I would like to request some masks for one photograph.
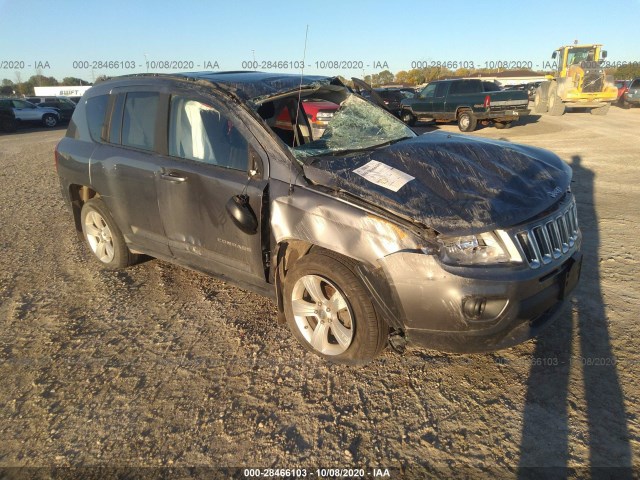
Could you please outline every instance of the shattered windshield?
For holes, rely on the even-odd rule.
[[[411,138],[417,135],[402,122],[382,109],[355,95],[349,94],[329,121],[325,131],[321,137],[313,141],[296,146],[291,149],[298,160],[303,161],[311,157],[337,154],[369,149],[395,142],[405,138]]]

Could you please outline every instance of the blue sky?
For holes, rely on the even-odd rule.
[[[289,61],[302,59],[307,24],[309,29],[305,73],[314,74],[363,75],[380,71],[373,62],[387,63],[390,71],[408,70],[415,61],[459,61],[485,67],[484,62],[511,61],[531,62],[534,69],[541,67],[556,47],[573,41],[603,43],[609,54],[608,61],[640,61],[640,45],[636,40],[640,17],[640,0],[604,3],[593,0],[537,1],[518,2],[502,0],[414,1],[271,1],[220,1],[186,0],[171,2],[144,0],[68,1],[42,0],[0,0],[0,78],[16,79],[16,69],[23,80],[36,73],[35,62],[48,62],[49,66],[41,71],[46,76],[75,76],[91,81],[93,76],[146,72],[145,61],[170,60],[194,62],[192,69],[150,69],[154,71],[201,70],[206,61],[217,62],[221,70],[240,70],[244,61]],[[135,61],[135,69],[74,68],[73,61]],[[351,61],[357,68],[332,68],[331,61]],[[299,69],[269,69],[299,73]]]

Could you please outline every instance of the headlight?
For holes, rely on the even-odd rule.
[[[441,236],[437,238],[440,245],[440,257],[444,263],[456,265],[482,265],[511,262],[521,262],[522,258],[514,244],[506,232],[499,230],[496,231],[464,236]]]

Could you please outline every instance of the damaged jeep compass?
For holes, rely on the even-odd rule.
[[[530,338],[556,317],[579,278],[581,233],[578,227],[575,201],[570,189],[571,169],[553,153],[538,148],[435,131],[419,136],[393,115],[356,94],[336,78],[247,72],[200,73],[126,76],[104,81],[88,90],[77,105],[66,135],[56,147],[55,158],[63,195],[91,252],[105,268],[122,268],[134,263],[142,253],[204,272],[276,299],[280,317],[305,348],[332,362],[356,364],[370,361],[387,345],[411,344],[453,352],[483,352],[509,347]],[[324,130],[313,129],[303,107],[305,100],[335,105]]]

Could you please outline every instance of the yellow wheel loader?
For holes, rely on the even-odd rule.
[[[608,111],[611,103],[617,100],[617,90],[611,75],[606,75],[601,62],[608,56],[600,44],[591,44],[587,45],[579,45],[563,46],[554,51],[553,55],[555,70],[555,74],[546,76],[546,81],[542,82],[536,91],[534,99],[534,113],[547,113],[551,115],[563,115],[566,107],[578,107],[589,108],[591,113],[597,115],[605,115]]]

